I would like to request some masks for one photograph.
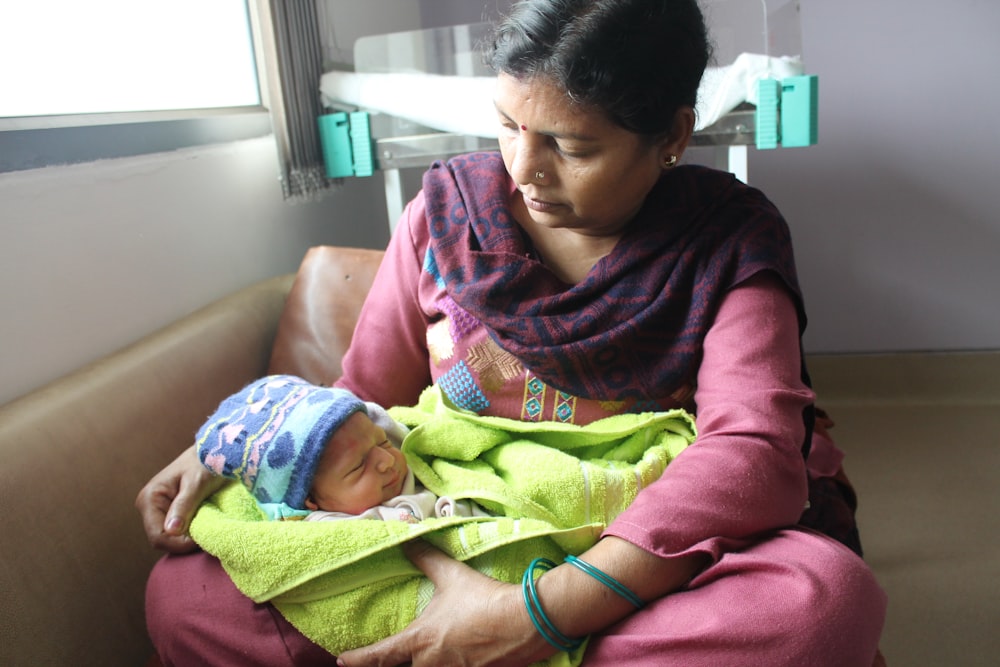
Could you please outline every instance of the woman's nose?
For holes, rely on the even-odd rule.
[[[539,171],[544,171],[544,166],[541,162],[541,151],[537,145],[538,137],[531,136],[528,131],[521,131],[518,136],[511,139],[509,147],[511,154],[510,166],[511,176],[517,184],[526,184],[534,181],[534,174]]]

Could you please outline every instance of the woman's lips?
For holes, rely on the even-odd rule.
[[[548,213],[559,207],[561,205],[554,203],[536,199],[530,197],[526,194],[522,193],[525,204],[529,209],[544,213]]]

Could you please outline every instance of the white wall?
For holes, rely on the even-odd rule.
[[[1000,4],[992,0],[836,0],[801,0],[804,59],[808,71],[819,75],[820,103],[819,145],[809,148],[759,152],[750,155],[750,181],[764,189],[786,214],[792,228],[811,321],[806,339],[807,349],[818,352],[1000,349],[1000,204],[996,182],[1000,172],[1000,127],[995,118],[1000,102],[997,67],[1000,62]]]
[[[308,246],[325,243],[365,247],[385,246],[388,235],[381,178],[354,179],[319,202],[292,204],[282,200],[276,151],[272,137],[148,156],[0,174],[0,399],[2,403],[132,341],[234,290],[271,276],[294,271]]]

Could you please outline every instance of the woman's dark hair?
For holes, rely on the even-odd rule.
[[[698,87],[710,56],[706,27],[697,0],[524,0],[515,4],[498,27],[485,56],[494,71],[522,78],[542,75],[563,87],[572,99],[581,104],[602,109],[613,122],[630,131],[646,136],[659,136],[670,131],[676,112],[681,106],[695,106]]]

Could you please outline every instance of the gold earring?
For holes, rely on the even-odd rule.
[[[670,154],[667,158],[664,159],[663,164],[664,168],[670,168],[675,166],[678,160],[678,156],[674,154]]]

